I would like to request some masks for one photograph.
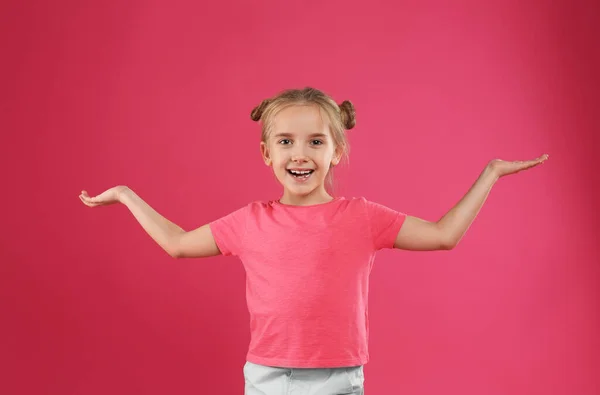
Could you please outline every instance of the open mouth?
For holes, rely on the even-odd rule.
[[[295,178],[300,179],[308,179],[310,176],[314,171],[315,170],[293,170],[287,169],[287,172]]]

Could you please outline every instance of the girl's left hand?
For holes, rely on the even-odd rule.
[[[549,154],[545,154],[536,159],[525,161],[505,161],[498,159],[494,159],[487,165],[498,178],[515,173],[537,166],[542,163],[549,158]]]

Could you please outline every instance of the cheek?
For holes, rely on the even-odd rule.
[[[271,158],[274,163],[284,163],[289,160],[288,156],[285,151],[278,150],[274,150],[272,151],[271,152]]]
[[[284,157],[281,155],[277,153],[273,153],[271,157],[273,163],[280,163],[284,162]]]
[[[319,156],[320,161],[324,163],[330,163],[333,157],[333,152],[330,152],[330,150],[328,150],[324,152]]]

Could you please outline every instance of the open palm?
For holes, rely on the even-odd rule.
[[[98,195],[93,197],[89,196],[87,191],[83,190],[79,197],[84,204],[90,207],[93,207],[109,205],[117,203],[120,201],[120,194],[128,188],[125,186],[116,186],[105,191]]]
[[[490,162],[489,166],[495,173],[499,177],[500,177],[516,173],[537,166],[541,164],[549,158],[549,154],[545,154],[537,158],[532,160],[522,161],[506,161],[499,159],[495,159]]]

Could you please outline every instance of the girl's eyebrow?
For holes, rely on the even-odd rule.
[[[278,133],[273,137],[294,137],[294,135],[290,133]],[[314,133],[308,136],[311,137],[315,137],[326,138],[327,136],[326,134],[320,133]]]

